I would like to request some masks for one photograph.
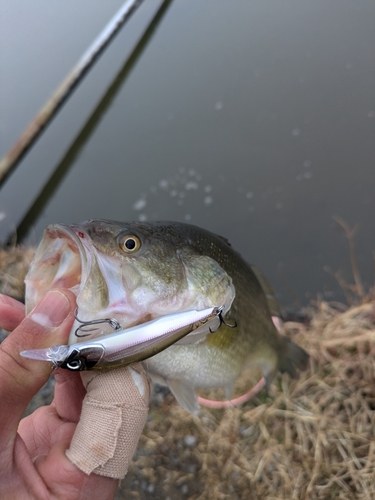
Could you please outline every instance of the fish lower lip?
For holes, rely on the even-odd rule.
[[[77,295],[78,295],[82,280],[88,275],[89,269],[89,263],[86,251],[79,237],[72,228],[63,224],[54,224],[47,227],[25,280],[26,284],[26,308],[28,312],[37,305],[46,292],[54,288],[65,288],[70,289]]]

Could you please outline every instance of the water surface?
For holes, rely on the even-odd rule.
[[[72,222],[96,217],[124,220],[172,219],[200,225],[229,238],[235,248],[248,260],[259,266],[270,279],[284,305],[298,299],[303,304],[323,291],[326,298],[343,298],[335,279],[324,269],[328,266],[351,281],[347,242],[332,217],[337,215],[359,228],[356,237],[357,253],[364,282],[373,284],[375,161],[375,32],[373,28],[375,5],[372,1],[311,2],[235,0],[174,0],[151,41],[88,136],[64,166],[66,172],[54,194],[33,223],[26,242],[38,243],[44,227],[51,222]],[[4,154],[98,33],[123,2],[119,0],[95,1],[88,3],[81,0],[65,0],[63,4],[47,0],[0,2],[2,14],[0,36],[2,73],[0,85],[0,154]],[[3,240],[20,223],[50,174],[54,171],[120,69],[161,2],[145,1],[34,147],[0,191],[0,236]]]

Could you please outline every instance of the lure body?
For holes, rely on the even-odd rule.
[[[44,349],[27,350],[20,353],[24,357],[52,362],[54,368],[64,368],[77,371],[81,370],[113,368],[127,365],[131,363],[144,360],[160,352],[190,334],[196,339],[199,334],[207,335],[210,331],[217,330],[221,323],[221,314],[222,308],[214,307],[198,311],[194,310],[164,316],[131,328],[126,329],[71,345],[59,345]]]

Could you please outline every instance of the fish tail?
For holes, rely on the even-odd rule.
[[[309,356],[307,352],[302,348],[293,342],[285,336],[280,336],[281,342],[281,346],[278,367],[281,373],[285,373],[284,372],[288,373],[292,378],[296,378],[298,374],[297,370],[303,370],[307,369],[309,361]]]

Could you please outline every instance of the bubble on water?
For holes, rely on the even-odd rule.
[[[254,194],[252,191],[248,191],[246,194],[246,198],[249,199],[253,198]]]
[[[223,103],[221,101],[217,101],[215,105],[215,109],[217,110],[221,110],[223,107]]]
[[[186,214],[184,217],[184,218],[186,221],[190,221],[192,217],[191,214]]]
[[[306,173],[301,173],[296,176],[296,180],[299,181],[303,180],[304,179],[311,179],[313,175],[312,172],[304,172]]]
[[[163,179],[159,181],[159,185],[160,187],[165,189],[167,188],[169,184],[167,180],[165,179]]]
[[[0,212],[0,221],[4,220],[6,217],[6,213],[4,212]]]
[[[310,160],[305,160],[303,164],[304,167],[307,168],[311,167],[312,163]]]
[[[175,189],[174,189],[170,191],[170,196],[172,197],[176,197],[178,193],[179,192]]]
[[[190,176],[195,176],[196,174],[196,173],[195,169],[190,169],[188,173]]]
[[[299,128],[294,128],[292,131],[292,135],[296,137],[300,135],[301,132]]]
[[[190,181],[185,184],[185,189],[188,190],[194,190],[198,189],[198,185],[197,183],[193,181]]]
[[[375,112],[374,110],[370,110],[368,113],[368,117],[370,118],[374,118],[375,116]]]
[[[283,208],[283,203],[281,202],[277,202],[275,206],[276,209],[279,210]]]
[[[204,191],[207,193],[210,193],[212,191],[212,187],[211,185],[207,185],[204,187]]]
[[[141,198],[134,203],[132,208],[135,210],[142,210],[147,204],[147,203],[146,199],[142,198]]]
[[[146,221],[147,219],[147,215],[143,213],[141,214],[139,214],[138,219],[140,221]]]
[[[206,196],[204,199],[204,204],[207,205],[211,205],[213,201],[213,198],[210,196]]]

